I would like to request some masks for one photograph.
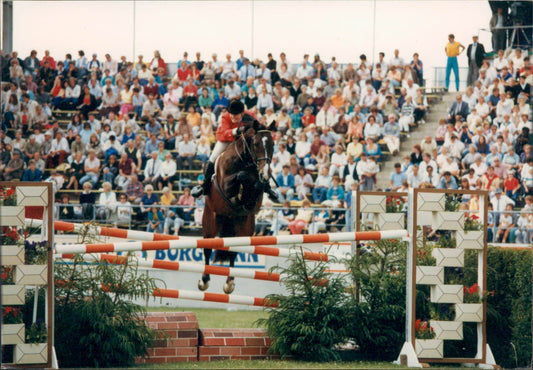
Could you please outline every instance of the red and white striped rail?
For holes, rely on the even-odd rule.
[[[208,265],[193,263],[176,262],[160,260],[144,260],[132,256],[137,264],[142,267],[179,271],[228,276],[277,282],[280,282],[280,274],[271,272],[251,270],[247,269]],[[106,261],[113,264],[124,264],[127,260],[129,256],[120,256],[112,254],[84,254],[83,259],[87,261]],[[64,254],[60,257],[68,259],[73,258],[75,254]]]
[[[128,243],[93,244],[79,245],[59,245],[55,247],[54,253],[65,255],[71,254],[100,253],[110,253],[122,251],[139,251],[146,250],[169,249],[171,248],[161,248],[143,249],[137,245],[138,246],[132,246],[133,242]],[[240,247],[211,247],[210,249],[227,251],[241,253],[246,253],[291,259],[296,257],[296,253],[288,249],[274,247],[260,246],[244,246]],[[307,260],[322,261],[328,261],[328,255],[323,253],[316,252],[304,251],[303,258]],[[122,247],[122,244],[126,244],[126,248]],[[196,247],[200,249],[205,247]]]
[[[267,298],[260,298],[248,296],[230,295],[226,294],[212,293],[200,292],[185,290],[162,289],[156,288],[152,294],[157,297],[182,299],[213,302],[245,305],[265,307],[277,307],[277,305],[269,302]]]
[[[132,242],[113,243],[60,245],[55,247],[55,253],[59,254],[72,253],[106,253],[124,251],[135,251],[202,248],[251,253],[273,255],[268,253],[260,253],[262,248],[272,249],[262,245],[280,245],[337,242],[344,241],[369,240],[394,239],[403,238],[408,236],[407,230],[388,230],[386,231],[373,231],[333,233],[302,235],[263,236],[218,238],[172,240],[158,241]],[[283,257],[287,257],[291,254],[289,250],[274,248],[279,250],[278,256]],[[327,262],[327,255],[320,253],[313,253],[319,257],[323,257]],[[286,256],[280,255],[285,252]]]
[[[134,240],[147,241],[174,240],[184,239],[178,236],[156,233],[146,232],[134,230],[95,226],[91,225],[89,231],[101,236],[112,237]],[[86,229],[87,225],[79,223],[72,223],[61,221],[55,221],[54,226],[55,230],[67,232],[79,232]],[[42,226],[42,220],[32,219],[26,219],[26,226]]]

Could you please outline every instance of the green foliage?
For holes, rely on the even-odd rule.
[[[350,271],[353,282],[358,288],[359,296],[352,297],[345,309],[346,314],[349,319],[349,335],[358,346],[360,352],[364,359],[380,359],[389,361],[396,358],[405,339],[405,309],[406,243],[393,240],[381,240],[369,245],[368,249],[362,250],[359,257],[355,256],[346,261]]]
[[[489,247],[487,258],[487,289],[489,293],[487,297],[487,338],[497,363],[505,368],[525,367],[530,365],[532,353],[531,317],[532,303],[532,251]],[[474,282],[475,276],[467,275],[468,283]],[[465,256],[466,260],[474,257]]]
[[[155,280],[150,278],[145,274],[139,274],[135,263],[130,258],[124,265],[115,265],[104,262],[87,265],[77,256],[72,263],[57,263],[55,267],[56,302],[55,309],[55,337],[58,362],[65,367],[116,367],[133,365],[135,357],[145,355],[154,337],[154,332],[145,325],[145,308],[131,302],[135,299],[143,297],[148,298],[155,287]]]
[[[26,329],[25,334],[25,339],[26,343],[43,343],[47,342],[47,329],[46,325],[42,322],[36,322],[38,323],[33,323]]]
[[[445,194],[445,211],[450,212],[455,212],[459,210],[461,202],[461,200],[458,195],[450,194]]]
[[[327,266],[326,262],[309,263],[304,260],[302,251],[292,262],[288,267],[276,267],[283,277],[283,283],[287,291],[287,295],[275,294],[267,296],[271,303],[278,304],[278,308],[268,307],[269,318],[257,320],[257,324],[265,327],[269,336],[273,341],[269,351],[278,354],[283,358],[289,356],[300,360],[320,362],[337,360],[341,358],[333,347],[338,344],[344,342],[347,324],[347,319],[344,308],[347,297],[344,291],[344,282],[341,276],[325,272]]]

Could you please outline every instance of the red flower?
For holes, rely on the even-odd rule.
[[[475,283],[468,289],[468,293],[471,294],[473,294],[477,292],[478,292],[478,285],[479,284]]]
[[[7,188],[6,194],[8,197],[14,194],[15,190],[14,188],[9,188],[8,190]]]
[[[6,280],[7,278],[7,272],[1,274],[1,278],[2,280]]]
[[[415,330],[418,331],[420,330],[421,320],[422,319],[417,319],[415,322]]]
[[[479,217],[475,215],[472,215],[471,218],[472,220],[476,220],[480,218]]]

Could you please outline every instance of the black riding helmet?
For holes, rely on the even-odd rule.
[[[228,108],[228,112],[231,114],[240,114],[244,112],[245,107],[243,103],[240,100],[236,99],[232,99],[229,104]]]

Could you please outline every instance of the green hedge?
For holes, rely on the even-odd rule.
[[[531,365],[532,347],[531,323],[532,317],[532,250],[523,250],[489,247],[487,259],[487,287],[489,292],[494,291],[494,295],[488,298],[487,334],[488,340],[497,363],[504,368],[526,367]]]

